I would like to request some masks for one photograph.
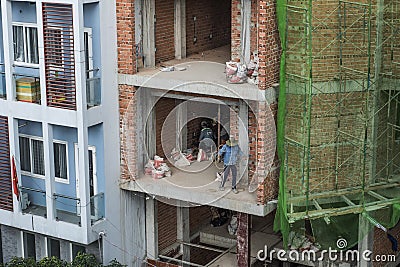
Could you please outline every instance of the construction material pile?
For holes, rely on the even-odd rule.
[[[239,84],[247,82],[253,84],[258,84],[258,57],[254,55],[254,59],[251,60],[249,64],[243,64],[236,62],[231,61],[226,63],[225,71],[227,80],[228,83],[237,84]]]
[[[166,163],[164,163],[164,159],[156,155],[153,160],[149,160],[147,164],[145,166],[145,174],[147,175],[151,175],[153,179],[161,179],[165,177],[169,177],[173,174],[172,173],[170,169]]]

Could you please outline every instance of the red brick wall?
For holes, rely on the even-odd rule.
[[[159,261],[150,259],[147,259],[147,267],[179,267],[179,265],[177,265],[169,263]]]
[[[134,0],[117,0],[116,3],[117,29],[117,35],[118,57],[118,73],[127,74],[134,74],[136,71],[135,46],[135,15]]]
[[[174,108],[176,104],[175,99],[169,98],[161,98],[156,104],[155,108],[156,114],[156,153],[158,156],[165,157],[165,155],[171,152],[176,143],[170,144],[170,142],[165,142],[167,140],[175,140],[175,132],[169,132],[166,130],[163,133],[164,135],[162,139],[162,131],[164,123],[167,117],[171,112]],[[171,127],[175,130],[175,127],[169,124],[168,123],[168,127],[164,128],[166,129]],[[161,140],[166,140],[162,143]]]
[[[265,89],[269,88],[275,83],[279,82],[279,71],[280,51],[281,53],[279,34],[277,27],[276,8],[276,1],[262,0],[259,1],[258,18],[258,45],[259,67],[259,89]]]
[[[194,247],[190,247],[190,261],[193,263],[198,264],[202,266],[205,266],[210,262],[220,255],[220,253],[218,252],[213,251],[205,249]],[[191,243],[198,244],[199,244],[200,240],[199,236],[197,238],[191,241]]]
[[[198,144],[199,140],[200,133],[201,129],[201,123],[203,119],[201,118],[196,118],[194,119],[189,121],[187,125],[187,144],[188,148],[191,148],[193,144]]]
[[[240,41],[241,35],[241,1],[239,0],[232,0],[231,7],[231,39],[231,56],[232,60],[236,61],[240,61],[240,55],[241,39]]]
[[[186,0],[186,37],[187,55],[192,54],[230,44],[231,24],[230,18],[231,14],[230,0]],[[194,30],[196,24],[196,35],[197,41],[194,42],[195,33]],[[194,21],[193,17],[196,17],[196,21]],[[212,38],[210,38],[210,34],[212,34]]]
[[[165,203],[159,201],[157,202],[158,208],[157,220],[158,222],[158,240],[159,244],[158,244],[160,252],[170,246],[177,242],[177,207],[169,205]]]
[[[374,232],[374,241],[373,252],[373,256],[380,255],[396,255],[397,253],[397,259],[400,255],[400,252],[394,253],[392,249],[391,243],[386,236],[386,234],[381,230],[375,227]],[[389,231],[391,235],[392,235],[398,240],[400,240],[400,223],[398,223],[396,227],[395,227]],[[373,265],[375,267],[380,267],[387,266],[385,265],[389,262],[374,262]]]
[[[332,145],[336,142],[336,137],[338,133],[338,112],[337,108],[338,94],[317,94],[313,98],[311,126],[310,131],[311,136],[310,185],[309,185],[311,193],[335,189],[335,171],[336,165],[340,166],[338,170],[338,188],[341,189],[359,185],[361,182],[363,151],[354,146],[354,142],[358,142],[364,138],[364,123],[359,116],[364,113],[365,103],[367,95],[361,92],[350,92],[339,95],[339,99],[344,99],[341,103],[340,129],[346,133],[351,134],[355,138],[351,138],[344,134],[340,134],[336,145]],[[305,99],[303,95],[287,94],[286,136],[292,140],[303,143],[304,138],[307,134],[307,126],[304,116],[305,116],[303,108]],[[301,195],[306,184],[302,179],[302,159],[305,158],[303,148],[295,145],[290,145],[287,150],[288,180],[287,179],[288,190],[292,190],[292,194]]]
[[[156,48],[155,57],[156,63],[157,63],[173,59],[175,58],[175,52],[174,29],[174,0],[155,0],[155,11],[156,15],[155,30],[155,44]]]
[[[197,207],[194,207],[189,209],[189,213],[190,219],[189,217],[190,224],[189,222],[190,228],[190,235],[192,235],[196,233],[204,226],[210,224],[211,216],[212,218],[210,208],[209,206],[201,206]]]
[[[135,109],[136,105],[136,100],[135,95],[136,89],[134,86],[126,85],[119,85],[119,101],[120,123],[121,154],[121,179],[132,179],[132,180],[137,178],[137,168],[136,164],[137,160],[136,145],[136,132],[132,129],[135,129],[136,115]],[[132,130],[123,132],[127,127]],[[129,163],[129,169],[127,168]]]

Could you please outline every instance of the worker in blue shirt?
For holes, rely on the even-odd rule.
[[[226,142],[218,152],[220,158],[223,154],[224,169],[223,178],[222,182],[220,186],[220,190],[223,191],[226,180],[230,172],[232,173],[232,190],[236,195],[238,192],[236,188],[237,169],[236,165],[240,157],[245,156],[238,145],[238,142],[233,138],[229,138],[231,139]]]

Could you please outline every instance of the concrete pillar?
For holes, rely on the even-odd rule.
[[[72,261],[71,256],[71,243],[64,240],[60,240],[60,259],[65,261],[70,262]]]
[[[151,259],[157,259],[158,257],[158,223],[157,219],[158,209],[157,200],[153,198],[150,197],[146,202],[146,238],[147,244],[146,242],[147,252],[147,257]]]
[[[5,70],[6,92],[7,96],[7,100],[16,100],[16,93],[14,89],[15,88],[12,74],[13,72],[13,51],[12,28],[12,24],[11,26],[12,18],[11,1],[1,1],[1,5],[3,34],[2,39],[3,37],[4,55],[4,62],[3,60]]]
[[[358,238],[359,242],[358,246],[358,250],[361,256],[363,252],[367,250],[373,251],[373,246],[374,234],[372,230],[371,232],[371,226],[369,220],[362,215],[360,213],[359,218],[359,225]],[[364,258],[360,256],[360,260],[357,264],[357,267],[372,267],[372,262],[367,262],[362,259]]]
[[[181,59],[186,57],[186,0],[175,0],[175,29],[174,27],[175,35],[175,56],[177,59]]]
[[[98,241],[96,241],[87,246],[85,248],[87,254],[91,254],[95,256],[96,259],[100,262],[102,260],[102,256],[100,254],[99,248]],[[108,264],[109,261],[104,261],[103,259],[104,263],[104,264]],[[103,244],[104,247],[104,243],[106,243],[105,241]],[[103,250],[104,252],[104,248],[103,246]]]
[[[45,166],[45,180],[46,196],[47,194],[46,201],[47,219],[51,221],[55,219],[57,215],[56,214],[56,210],[54,198],[55,188],[55,183],[54,176],[55,178],[54,159],[53,136],[53,126],[43,121],[42,125],[43,135],[43,142],[44,156]]]
[[[23,257],[22,242],[22,236],[21,234],[22,232],[15,228],[10,227],[2,225],[1,228],[1,235],[3,247],[3,262],[7,263],[8,262],[15,256],[19,257]]]
[[[149,243],[146,239],[146,230],[148,221],[146,211],[147,202],[145,199],[145,194],[141,193],[134,193],[130,191],[120,190],[121,198],[121,212],[120,216],[121,226],[121,241],[125,252],[123,254],[123,263],[128,265],[128,267],[142,267],[146,257],[146,243]],[[147,254],[148,255],[156,252],[152,251]],[[108,246],[106,241],[103,246]]]
[[[39,234],[35,234],[35,242],[36,260],[38,261],[47,256],[47,247],[46,240],[45,236]]]
[[[247,158],[247,160],[245,161],[241,161],[239,164],[239,172],[240,176],[238,178],[240,179],[240,183],[246,187],[247,185],[248,187],[248,161],[249,147],[248,124],[249,124],[248,119],[248,106],[246,102],[241,100],[240,99],[239,110],[239,119],[238,124],[239,130],[238,128],[239,134],[239,146],[244,154]]]
[[[145,67],[155,67],[155,0],[149,0],[143,2],[143,44],[144,64]]]
[[[44,57],[45,59],[44,52],[44,43],[43,30],[39,30],[43,28],[43,23],[42,0],[36,0],[36,18],[38,29],[38,45],[39,63],[41,67],[39,68],[40,76],[40,95],[41,93],[40,100],[42,105],[47,105],[46,84],[46,71],[44,67],[45,66]]]
[[[181,201],[179,201],[179,205],[177,208],[177,240],[183,242],[190,243],[190,225],[189,208],[184,206],[184,203]],[[186,245],[181,244],[180,249],[181,254],[182,252],[182,260],[186,262],[190,262],[190,247]],[[189,267],[189,265],[185,264],[182,265],[185,267]]]
[[[242,0],[241,3],[242,8],[241,17],[241,54],[240,58],[242,63],[246,63],[246,64],[250,62],[250,38],[251,16],[251,0]]]
[[[251,215],[244,213],[239,213],[238,211],[238,218],[237,241],[237,266],[244,267],[249,267],[250,265],[251,258],[250,257],[250,233],[251,235],[250,226],[250,217]]]
[[[81,219],[81,225],[83,229],[87,229],[91,226],[90,208],[89,175],[88,150],[88,133],[87,110],[86,91],[85,87],[86,75],[84,56],[84,46],[83,39],[84,32],[80,29],[84,29],[83,9],[83,5],[79,3],[80,4],[73,4],[73,18],[74,40],[81,40],[74,43],[75,55],[75,65],[77,89],[84,88],[83,90],[76,90],[77,125],[78,147],[78,160],[79,172],[76,174],[78,178],[77,181],[77,198],[79,198],[79,202]]]
[[[9,134],[10,138],[9,137],[10,153],[10,159],[13,155],[15,157],[16,167],[19,179],[19,185],[21,185],[21,175],[20,164],[18,164],[18,162],[20,158],[19,141],[19,137],[18,120],[13,118],[14,117],[8,117]],[[13,195],[13,208],[14,212],[21,212],[21,206],[18,200],[15,195],[14,193]],[[12,190],[14,191],[14,187]]]

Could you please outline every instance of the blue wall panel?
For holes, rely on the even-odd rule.
[[[93,67],[96,68],[100,68],[101,70],[101,57],[100,34],[100,23],[99,8],[99,4],[97,3],[92,3],[88,4],[84,4],[83,13],[84,11],[84,27],[88,28],[92,28],[93,46]],[[100,71],[99,73],[94,73],[95,76],[100,75]]]
[[[98,188],[98,192],[104,192],[105,188],[105,183],[104,164],[105,166],[104,157],[104,143],[103,128],[103,124],[99,124],[88,129],[89,135],[88,133],[89,145],[96,146],[96,156],[97,170]]]

